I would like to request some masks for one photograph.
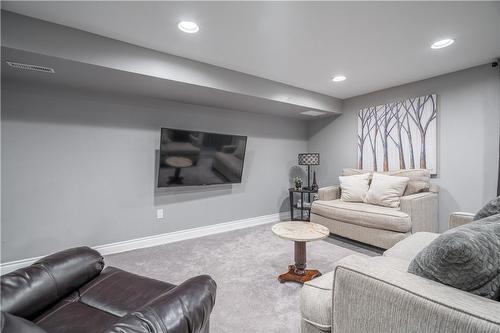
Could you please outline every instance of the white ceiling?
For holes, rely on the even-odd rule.
[[[500,56],[500,2],[255,2],[42,2],[2,2],[3,9],[64,25],[160,51],[250,74],[340,98],[346,98],[486,63]],[[181,20],[194,20],[200,25],[200,32],[192,35],[180,32],[175,25]],[[430,43],[445,37],[455,38],[456,43],[446,49],[430,50]],[[330,82],[332,74],[344,74],[348,79],[340,84]]]

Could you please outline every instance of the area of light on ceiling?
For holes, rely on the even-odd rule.
[[[199,27],[195,22],[187,21],[181,21],[180,23],[179,21],[178,27],[181,31],[192,34],[193,33],[195,33],[199,31]]]
[[[332,80],[334,82],[341,82],[345,80],[346,80],[346,76],[342,75],[337,75],[333,77]]]
[[[447,39],[444,39],[434,42],[431,46],[432,49],[439,49],[447,47],[453,44],[454,42],[454,40],[450,38],[445,38]]]
[[[324,112],[317,111],[311,110],[307,111],[301,112],[302,115],[312,116],[313,117],[323,115],[326,113]]]

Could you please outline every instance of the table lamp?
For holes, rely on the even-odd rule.
[[[320,154],[318,153],[301,153],[299,154],[298,155],[298,164],[301,165],[306,165],[307,167],[308,178],[307,187],[306,189],[311,190],[310,177],[310,173],[311,165],[319,165],[320,163]],[[316,183],[315,181],[314,179],[314,183]]]

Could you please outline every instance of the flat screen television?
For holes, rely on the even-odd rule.
[[[161,128],[161,135],[158,174],[158,187],[162,188],[167,187],[192,186],[222,184],[241,183],[246,147],[247,137],[243,136],[222,134],[166,128]]]

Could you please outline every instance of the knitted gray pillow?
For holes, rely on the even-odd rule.
[[[408,272],[469,292],[492,299],[499,300],[500,292],[500,213],[480,220],[472,222],[462,226],[448,230],[433,241],[416,256],[409,265]]]
[[[474,220],[479,220],[486,217],[500,213],[500,196],[498,196],[498,197],[490,201],[483,207],[477,212],[473,219]]]

